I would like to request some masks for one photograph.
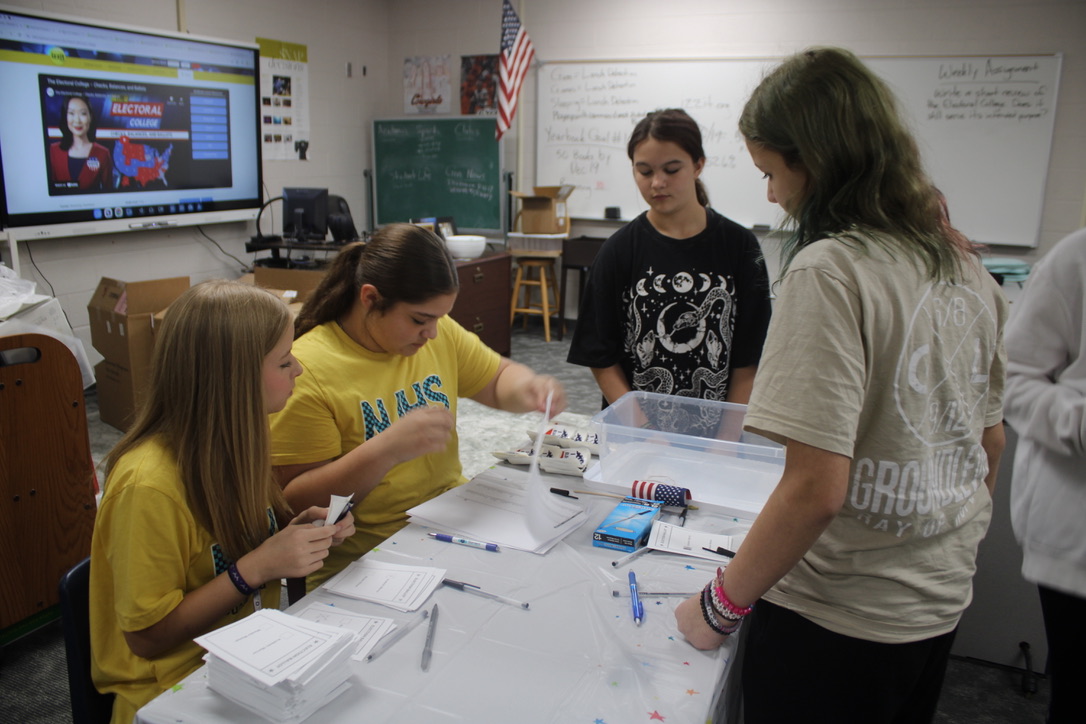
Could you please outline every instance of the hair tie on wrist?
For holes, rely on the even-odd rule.
[[[234,586],[242,595],[249,596],[257,592],[258,589],[251,586],[246,582],[238,570],[236,563],[231,563],[227,570],[230,580]]]

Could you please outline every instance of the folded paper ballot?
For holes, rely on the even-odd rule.
[[[404,565],[363,558],[353,562],[325,583],[324,590],[339,595],[384,605],[405,612],[417,610],[444,579],[446,569]]]
[[[351,659],[363,661],[380,639],[397,627],[393,618],[370,616],[325,603],[318,602],[311,604],[299,611],[292,613],[297,617],[326,625],[352,630],[358,634],[360,641]]]
[[[264,609],[234,623],[197,638],[195,642],[208,651],[206,657],[209,687],[223,696],[271,721],[293,723],[303,721],[323,705],[349,688],[350,668],[347,663],[357,649],[360,637],[355,631],[301,619],[276,610]]]

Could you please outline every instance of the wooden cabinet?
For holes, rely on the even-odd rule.
[[[511,283],[511,255],[503,252],[473,260],[457,262],[460,287],[459,295],[450,315],[466,329],[475,333],[491,348],[503,355],[509,356],[511,349],[510,325]]]

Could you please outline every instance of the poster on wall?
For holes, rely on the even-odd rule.
[[[404,92],[404,113],[409,114],[446,114],[451,112],[451,75],[450,71],[451,55],[442,56],[420,56],[405,58],[403,74]]]
[[[307,45],[263,38],[256,38],[260,51],[261,75],[261,119],[262,151],[264,160],[286,160],[297,159],[306,160],[310,141],[310,129],[308,89]]]
[[[466,55],[461,58],[460,110],[462,115],[497,115],[498,54],[492,55]]]

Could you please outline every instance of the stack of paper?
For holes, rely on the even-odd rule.
[[[316,602],[293,614],[298,617],[310,621],[353,631],[359,635],[359,642],[355,651],[351,658],[362,662],[380,639],[397,627],[395,620],[390,618],[369,616],[325,603]]]
[[[586,513],[579,505],[557,497],[545,490],[540,501],[538,493],[545,488],[531,473],[522,469],[496,467],[484,471],[467,483],[409,510],[412,521],[418,524],[515,549],[544,554],[587,519]]]
[[[349,688],[350,667],[346,665],[358,646],[359,636],[351,631],[300,619],[275,610],[265,609],[194,640],[208,651],[206,658],[209,688],[272,722],[302,722],[321,706]]]
[[[325,591],[356,599],[369,601],[406,612],[417,610],[441,583],[445,574],[445,569],[395,564],[363,558],[348,565],[344,570],[327,581],[324,585]]]

